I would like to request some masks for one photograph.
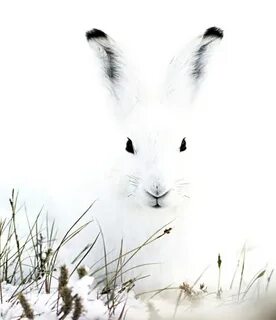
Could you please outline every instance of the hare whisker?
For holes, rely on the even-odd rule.
[[[130,185],[131,184],[138,185],[139,183],[138,182],[129,180]]]
[[[129,178],[137,180],[140,180],[140,178],[136,176],[132,175],[127,175]]]

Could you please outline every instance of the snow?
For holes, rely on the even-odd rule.
[[[76,280],[70,280],[69,285],[72,289],[73,297],[75,293],[80,297],[84,310],[79,320],[99,320],[118,319],[123,307],[124,303],[119,306],[111,317],[109,317],[108,309],[103,298],[100,299],[96,289],[92,289],[94,281],[94,278],[90,276],[84,276],[83,278]],[[46,320],[55,320],[60,318],[56,314],[56,308],[53,309],[58,298],[58,289],[53,287],[50,294],[43,293],[39,293],[37,288],[32,287],[24,292],[24,295],[34,311],[35,319]],[[19,302],[13,299],[9,300],[17,287],[9,284],[3,283],[3,303],[0,304],[0,319],[5,320],[20,319],[23,313],[23,310]],[[132,293],[127,296],[127,304],[126,308],[127,314],[127,319],[147,319],[148,315],[146,304],[136,299]],[[72,315],[72,313],[68,315],[68,320]]]
[[[225,292],[222,299],[218,299],[216,294],[209,294],[205,295],[203,291],[193,297],[186,296],[178,307],[176,313],[176,301],[162,298],[158,296],[156,299],[145,301],[136,298],[133,290],[124,295],[122,301],[116,309],[114,313],[110,314],[104,297],[100,295],[98,289],[92,289],[95,279],[91,276],[85,276],[80,279],[74,277],[70,278],[68,286],[72,289],[72,295],[79,295],[84,310],[79,318],[81,320],[119,320],[122,310],[126,320],[169,320],[173,319],[184,320],[206,320],[215,319],[244,320],[248,319],[253,320],[257,320],[260,316],[264,319],[269,319],[268,317],[274,309],[272,298],[261,299],[256,303],[252,304],[252,299],[240,304],[227,301]],[[61,317],[56,315],[56,306],[58,298],[57,286],[57,282],[53,285],[50,295],[39,291],[36,285],[24,290],[24,295],[34,312],[35,319],[44,320],[57,320]],[[15,299],[10,299],[18,287],[6,283],[2,283],[2,293],[3,303],[0,304],[0,320],[22,319],[27,320],[23,315],[23,310],[19,302]],[[66,319],[72,319],[72,312],[65,318]],[[59,311],[62,304],[59,297]]]

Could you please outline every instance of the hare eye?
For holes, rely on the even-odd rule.
[[[187,138],[183,138],[183,140],[182,140],[180,148],[179,147],[180,152],[182,152],[186,150],[186,140],[185,139]]]
[[[133,144],[131,139],[127,138],[128,139],[127,141],[125,150],[130,153],[134,154],[134,149]]]

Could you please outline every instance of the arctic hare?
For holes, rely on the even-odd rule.
[[[123,239],[124,250],[128,251],[141,245],[159,229],[161,230],[152,238],[160,237],[156,241],[146,246],[130,261],[128,265],[143,265],[154,263],[156,264],[134,269],[136,274],[151,274],[151,278],[141,282],[141,289],[158,288],[171,283],[179,284],[185,277],[183,263],[185,256],[186,241],[183,226],[187,210],[186,205],[189,200],[188,186],[189,182],[189,118],[190,106],[203,78],[209,58],[212,52],[223,37],[223,31],[215,27],[211,27],[193,41],[177,56],[170,63],[163,91],[158,102],[148,101],[142,94],[135,78],[129,73],[127,64],[120,50],[114,40],[101,30],[94,29],[85,33],[89,44],[96,54],[102,67],[105,82],[114,100],[114,109],[121,128],[125,135],[121,150],[117,150],[121,155],[120,161],[116,165],[109,190],[105,190],[104,194],[95,205],[96,215],[103,232],[108,253],[107,257],[110,261],[118,254],[121,239]],[[101,246],[99,256],[103,254]]]

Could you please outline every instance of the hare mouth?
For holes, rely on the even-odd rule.
[[[157,201],[156,204],[153,206],[151,207],[156,208],[161,208],[161,206]]]

